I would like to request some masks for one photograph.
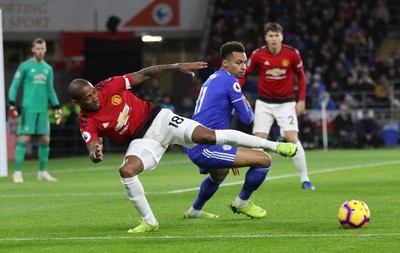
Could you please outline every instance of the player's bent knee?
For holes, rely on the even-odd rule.
[[[192,137],[192,141],[199,144],[215,144],[216,140],[215,132],[214,131],[203,126],[197,126],[193,132]]]
[[[119,171],[122,178],[128,178],[133,177],[139,174],[143,171],[143,165],[138,163],[130,162],[129,158],[126,158],[125,162],[124,163],[120,168]]]
[[[261,151],[259,152],[262,152],[261,160],[262,166],[270,166],[272,162],[272,158],[268,153]]]

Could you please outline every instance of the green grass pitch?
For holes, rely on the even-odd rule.
[[[128,234],[127,230],[137,225],[140,218],[129,201],[121,185],[118,170],[124,154],[105,154],[105,161],[93,165],[87,157],[79,157],[64,159],[50,159],[48,169],[60,181],[56,182],[40,182],[36,181],[37,160],[25,161],[23,172],[25,183],[15,185],[10,177],[0,178],[0,252],[203,252],[383,252],[398,252],[400,245],[400,149],[369,149],[365,150],[331,150],[327,152],[320,150],[306,152],[310,176],[317,191],[302,191],[299,177],[291,159],[272,154],[273,160],[272,168],[265,182],[252,196],[252,201],[268,210],[264,219],[251,219],[243,215],[233,214],[228,207],[240,190],[247,169],[242,167],[240,176],[235,176],[231,173],[214,197],[205,206],[203,210],[219,214],[219,220],[182,219],[183,214],[191,205],[195,198],[200,183],[204,177],[183,153],[167,153],[155,170],[145,172],[139,175],[152,209],[159,221],[161,231],[144,234]],[[345,229],[340,227],[337,216],[340,205],[350,198],[360,199],[367,203],[371,211],[371,222],[367,227],[360,229]],[[8,171],[11,176],[14,165],[10,162]]]

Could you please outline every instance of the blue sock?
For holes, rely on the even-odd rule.
[[[240,193],[239,192],[239,197],[244,200],[248,200],[253,192],[259,188],[259,187],[264,181],[269,171],[270,167],[252,167],[247,171],[244,184]]]
[[[202,209],[204,205],[215,193],[218,190],[219,186],[223,181],[223,180],[218,181],[212,180],[208,175],[203,181],[201,184],[199,192],[195,201],[192,207],[197,210],[202,210]]]

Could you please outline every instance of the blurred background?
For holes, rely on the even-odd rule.
[[[199,72],[194,79],[179,73],[168,74],[159,79],[150,81],[131,91],[138,96],[170,108],[182,116],[191,117],[202,82],[220,66],[219,49],[223,43],[233,40],[242,42],[245,46],[249,57],[252,51],[264,44],[263,25],[268,22],[278,22],[284,27],[284,43],[297,48],[302,57],[307,79],[307,91],[306,112],[300,116],[300,137],[305,149],[322,149],[321,101],[327,101],[327,135],[329,148],[363,148],[396,147],[399,142],[398,125],[400,114],[400,0],[307,0],[303,1],[277,0],[105,0],[43,0],[39,1],[17,0],[0,0],[3,19],[5,89],[6,95],[17,66],[31,56],[31,42],[37,37],[43,37],[47,43],[46,61],[53,66],[55,73],[55,88],[63,108],[64,122],[60,127],[52,123],[51,142],[51,157],[87,155],[86,147],[80,136],[78,120],[79,110],[70,101],[66,89],[72,79],[80,77],[90,80],[93,84],[108,77],[133,72],[150,65],[202,60],[207,61],[209,67]],[[8,160],[14,160],[16,121],[7,118]],[[246,96],[252,104],[257,97],[256,91],[258,79],[256,75],[250,78],[243,89]],[[106,140],[105,152],[124,152],[125,148]],[[231,127],[251,134],[251,128],[235,122]],[[28,157],[35,157],[37,145],[32,141],[27,150]],[[271,139],[280,140],[280,131],[276,126],[271,133]],[[178,152],[182,149],[172,147],[171,151]],[[365,135],[374,136],[370,141]]]

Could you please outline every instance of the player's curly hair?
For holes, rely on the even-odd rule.
[[[228,42],[222,45],[220,49],[220,55],[221,59],[226,59],[234,52],[238,52],[245,53],[245,48],[243,44],[239,42],[235,41],[230,41],[232,42]]]

